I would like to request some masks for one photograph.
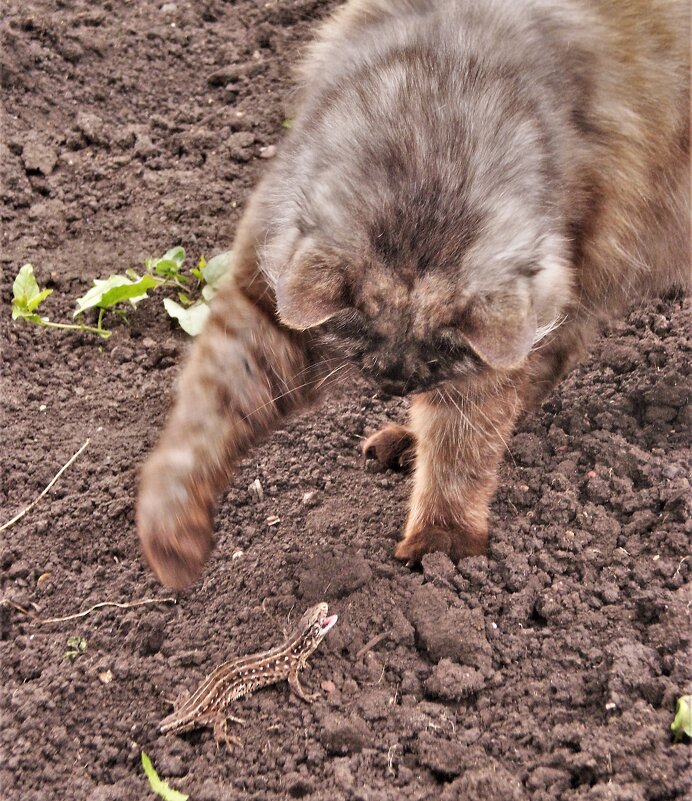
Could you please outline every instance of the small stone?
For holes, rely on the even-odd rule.
[[[304,493],[302,497],[302,504],[310,508],[311,508],[317,505],[319,501],[317,491],[313,490]]]
[[[253,501],[258,502],[263,500],[264,496],[264,491],[261,483],[258,477],[250,485],[248,489],[250,495]]]
[[[270,159],[275,157],[277,153],[277,146],[273,144],[268,146],[260,148],[260,158],[266,159]]]
[[[413,646],[415,642],[415,632],[411,624],[400,610],[396,608],[392,611],[391,620],[390,639],[397,644],[408,646]]]

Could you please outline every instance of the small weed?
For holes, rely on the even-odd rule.
[[[684,695],[677,699],[675,718],[671,725],[671,729],[673,733],[673,738],[675,742],[680,741],[685,734],[688,738],[692,738],[692,695]]]
[[[73,636],[67,639],[67,649],[63,657],[65,660],[72,661],[77,657],[85,653],[87,649],[87,640],[79,636]]]
[[[112,333],[100,327],[100,317],[98,328],[81,324],[72,324],[51,322],[48,317],[39,315],[37,311],[42,302],[52,293],[52,289],[40,289],[34,275],[33,265],[25,264],[20,270],[15,279],[13,286],[12,315],[14,320],[21,319],[40,326],[60,329],[84,331],[94,333],[104,338],[108,338]]]
[[[35,278],[32,264],[26,264],[20,270],[13,285],[12,317],[41,326],[94,333],[105,339],[113,332],[103,327],[104,314],[111,310],[127,322],[126,310],[136,308],[140,302],[148,298],[150,290],[170,288],[177,290],[178,303],[170,298],[164,298],[164,306],[169,316],[176,320],[187,333],[194,336],[200,333],[208,315],[208,303],[216,292],[220,281],[228,270],[230,251],[217,255],[208,262],[202,256],[197,267],[184,274],[183,267],[186,257],[185,250],[178,246],[165,253],[161,258],[145,260],[145,271],[141,275],[131,268],[123,274],[112,274],[108,279],[94,279],[92,287],[81,297],[76,300],[77,307],[73,315],[75,319],[92,310],[98,310],[97,325],[92,326],[79,322],[71,324],[53,322],[37,313],[38,307],[54,291],[50,289],[41,290]],[[194,301],[188,293],[190,282],[194,282],[202,295]]]
[[[150,759],[145,752],[141,752],[141,758],[142,766],[147,777],[152,791],[166,801],[187,801],[189,796],[170,787],[167,782],[161,780],[152,764]]]

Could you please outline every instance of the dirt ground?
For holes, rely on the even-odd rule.
[[[200,583],[171,602],[125,609],[109,607],[69,621],[38,626],[9,604],[0,607],[0,797],[7,799],[153,799],[139,763],[144,749],[164,779],[196,801],[231,799],[386,799],[632,801],[684,798],[690,745],[671,743],[670,729],[676,696],[689,691],[689,429],[690,315],[686,303],[672,297],[637,309],[595,347],[592,358],[570,376],[539,412],[523,422],[509,446],[495,503],[489,556],[455,564],[438,554],[426,558],[422,571],[409,571],[391,557],[404,519],[409,478],[362,468],[358,443],[387,419],[403,420],[405,403],[380,397],[363,383],[342,384],[322,407],[294,421],[251,455],[237,472],[217,515],[218,547]],[[181,243],[193,261],[228,248],[243,205],[264,164],[261,149],[281,143],[290,95],[290,69],[317,20],[334,4],[317,0],[160,2],[7,1],[2,20],[1,342],[2,407],[1,524],[33,500],[88,437],[91,444],[29,515],[0,534],[1,597],[44,617],[67,615],[100,602],[169,597],[141,562],[133,521],[136,474],[163,422],[188,341],[155,299],[144,304],[105,343],[91,336],[38,329],[10,319],[11,285],[19,266],[32,261],[40,283],[56,290],[44,305],[51,319],[66,320],[93,278],[120,272]],[[305,607],[324,598],[341,619],[312,659],[304,682],[323,696],[309,707],[278,684],[236,704],[243,750],[217,750],[210,731],[159,737],[155,725],[170,709],[169,700],[226,658],[275,644]],[[86,651],[70,661],[64,656],[73,635],[86,639]],[[265,491],[261,501],[248,488],[257,478]]]

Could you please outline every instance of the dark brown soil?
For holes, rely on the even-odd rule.
[[[151,797],[139,760],[144,749],[162,776],[196,801],[223,799],[402,799],[632,801],[683,798],[690,746],[671,743],[670,728],[676,696],[689,691],[689,362],[690,318],[684,304],[672,298],[642,307],[611,332],[511,442],[495,504],[490,555],[454,565],[439,554],[426,558],[422,572],[411,572],[393,560],[392,550],[404,520],[408,478],[362,469],[359,441],[388,419],[403,420],[405,406],[376,396],[363,384],[344,385],[319,409],[295,421],[254,452],[238,471],[217,516],[218,548],[201,582],[170,605],[101,609],[82,619],[37,627],[11,605],[0,606],[1,666],[0,796],[6,799],[141,799]],[[93,277],[142,265],[144,259],[181,243],[193,259],[228,248],[240,211],[262,168],[261,148],[281,141],[292,64],[318,18],[333,4],[315,0],[91,3],[8,0],[2,18],[2,334],[2,523],[33,500],[88,436],[92,443],[34,510],[1,534],[2,596],[44,617],[69,614],[104,600],[125,601],[166,596],[141,561],[132,521],[136,472],[158,435],[188,341],[155,300],[142,305],[106,344],[90,336],[41,330],[10,319],[11,284],[18,267],[30,260],[41,283],[56,289],[45,305],[51,319],[67,319]],[[217,750],[209,729],[179,737],[156,735],[170,699],[227,657],[272,645],[307,604],[324,597],[341,620],[313,658],[304,683],[323,692],[312,707],[293,698],[285,685],[264,689],[232,710],[247,720],[240,752]],[[64,658],[69,636],[86,638],[87,651],[71,661]],[[248,486],[258,477],[265,492],[255,501]]]

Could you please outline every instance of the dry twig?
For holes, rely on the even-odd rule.
[[[362,657],[368,652],[378,645],[381,641],[385,639],[389,636],[390,632],[386,631],[379,634],[375,636],[364,645],[356,654],[356,661]]]
[[[107,601],[98,603],[83,611],[65,616],[41,619],[31,611],[8,599],[3,599],[0,603],[14,608],[31,618],[32,621],[38,625],[53,623],[62,622],[87,616],[94,611],[104,607],[115,607],[125,609],[146,605],[162,603],[177,603],[176,599],[172,597],[163,597],[165,598],[147,599],[142,599],[131,602],[113,602]]]
[[[18,521],[34,507],[50,490],[63,473],[80,455],[89,444],[90,438],[87,439],[77,452],[65,463],[41,493],[29,505],[7,522],[0,527],[0,532],[5,530]]]

